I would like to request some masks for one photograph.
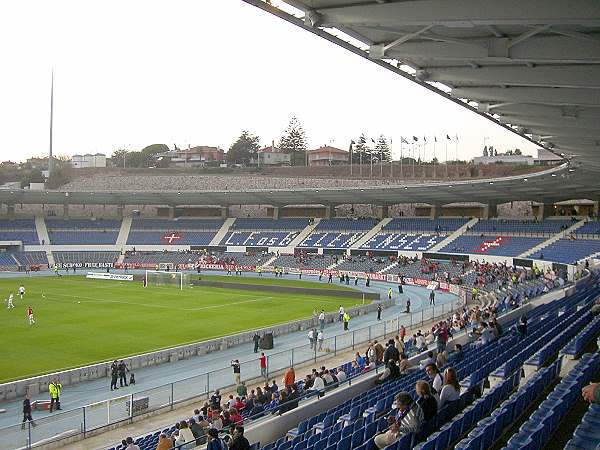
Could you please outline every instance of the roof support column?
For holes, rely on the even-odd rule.
[[[69,218],[69,205],[68,203],[64,203],[63,206],[63,217],[65,218]]]
[[[325,208],[325,218],[327,219],[331,219],[332,217],[332,212],[334,212],[335,206],[336,205],[326,205]]]
[[[599,207],[600,201],[596,200],[598,201],[594,201],[592,207],[592,215],[597,218],[599,213]]]
[[[280,209],[278,206],[274,206],[273,209],[273,214],[272,218],[275,219],[279,219]]]
[[[124,217],[124,205],[117,205],[117,217],[122,220]]]
[[[483,213],[482,215],[483,219],[487,219],[496,218],[498,214],[497,211],[497,204],[488,204],[483,207]]]
[[[221,218],[223,219],[227,219],[229,216],[229,207],[227,206],[222,206],[221,209]]]
[[[430,218],[432,219],[436,219],[439,217],[439,213],[441,209],[441,206],[435,205],[431,205],[430,210]]]
[[[15,215],[15,205],[13,204],[7,204],[7,215],[9,218],[13,218]]]
[[[175,217],[175,206],[169,206],[168,209],[168,215],[169,219],[174,219]]]
[[[383,205],[378,208],[378,217],[380,220],[385,218],[389,217],[389,208],[387,205]]]

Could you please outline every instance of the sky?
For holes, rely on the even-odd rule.
[[[383,134],[392,138],[394,158],[399,158],[401,137],[427,136],[426,159],[433,157],[433,137],[437,135],[436,157],[445,160],[445,135],[459,136],[458,145],[451,141],[447,158],[469,159],[482,153],[484,143],[502,150],[519,148],[526,154],[535,154],[536,146],[483,118],[395,74],[240,0],[138,0],[116,1],[23,0],[0,2],[0,38],[3,67],[0,73],[0,160],[18,161],[48,153],[49,138],[50,79],[54,69],[54,155],[99,152],[109,155],[120,147],[135,151],[154,143],[182,146],[208,145],[228,149],[243,129],[259,136],[264,146],[277,142],[292,116],[297,116],[306,131],[310,149],[329,144],[345,150],[363,132],[371,139]]]

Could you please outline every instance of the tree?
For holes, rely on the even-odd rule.
[[[169,152],[169,147],[165,144],[153,144],[148,146],[147,146],[141,150],[141,161],[143,161],[143,167],[150,167],[156,165],[157,159],[157,155],[161,153]]]
[[[356,141],[353,152],[353,163],[359,164],[362,160],[362,163],[366,163],[370,161],[370,150],[368,146],[366,137],[363,133]]]
[[[227,164],[240,164],[247,165],[256,154],[260,147],[260,138],[245,130],[244,130],[234,143],[230,147],[226,155]]]
[[[47,187],[51,189],[55,189],[60,187],[69,182],[73,179],[73,169],[70,162],[57,159],[55,162],[53,171],[49,178],[47,182]]]
[[[307,140],[306,135],[298,119],[294,116],[293,116],[279,141],[279,147],[283,152],[292,154],[292,165],[305,165],[305,155],[307,148]]]
[[[483,156],[486,157],[488,156],[488,147],[486,146],[484,146],[483,152]]]
[[[516,155],[522,155],[522,154],[521,150],[517,148],[517,149],[514,150],[513,154]]]
[[[389,162],[391,159],[391,153],[387,139],[382,133],[375,144],[375,148],[373,152],[373,157],[379,162],[383,161],[384,162]]]
[[[494,156],[498,156],[498,150],[496,149],[494,149]]]
[[[129,152],[125,149],[119,149],[115,151],[114,151],[111,157],[111,163],[116,167],[125,167],[124,160],[126,164],[126,159],[127,155]]]

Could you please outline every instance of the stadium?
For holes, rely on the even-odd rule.
[[[145,169],[125,168],[126,156],[112,167],[77,169],[79,175],[54,183],[64,164],[52,156],[52,130],[46,184],[32,181],[26,188],[8,183],[0,189],[0,287],[5,297],[0,338],[6,350],[0,362],[0,449],[179,450],[231,450],[592,449],[600,445],[597,427],[600,415],[600,185],[598,181],[600,58],[599,44],[600,8],[596,1],[558,2],[468,0],[449,7],[442,1],[243,0],[259,13],[310,33],[426,89],[540,148],[537,157],[483,153],[492,163],[421,161],[421,156],[379,158],[364,164],[359,142],[352,141],[348,152],[327,145],[295,156],[267,146],[243,164],[227,164],[219,148],[160,149]],[[416,136],[401,143],[409,152],[427,144]],[[439,148],[451,142],[458,154],[459,140],[446,134]],[[92,154],[70,160],[73,166],[88,164]]]

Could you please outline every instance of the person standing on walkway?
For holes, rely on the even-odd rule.
[[[367,274],[366,278],[366,282],[365,283],[366,287],[369,287],[370,285],[370,278]]]
[[[117,385],[118,377],[118,364],[116,360],[111,364],[110,371],[111,369],[111,387],[110,385],[111,391],[118,389]]]
[[[382,308],[381,304],[378,304],[377,309],[377,320],[380,321],[381,319]]]
[[[23,411],[22,430],[26,429],[25,428],[25,423],[28,422],[34,427],[36,426],[35,422],[33,421],[31,413],[32,409],[31,404],[30,397],[29,393],[26,393],[25,398],[23,401]]]
[[[239,385],[241,380],[241,367],[238,359],[231,361],[231,366],[233,369],[234,380],[236,385]]]
[[[431,305],[435,306],[435,292],[432,290],[429,295],[430,307]]]
[[[321,332],[323,329],[324,331],[325,321],[325,313],[323,309],[322,309],[320,314],[319,317],[319,322]]]
[[[253,337],[254,349],[254,353],[258,353],[258,352],[260,337],[258,334],[259,333],[255,333]]]
[[[119,381],[120,387],[128,386],[126,376],[126,372],[130,371],[129,370],[123,360],[120,360],[118,366],[118,371]]]
[[[343,316],[344,331],[348,331],[349,324],[350,318],[349,314],[346,311]]]
[[[388,300],[392,301],[390,300],[392,300],[392,296],[393,292],[391,286],[388,290]]]
[[[322,330],[318,333],[317,337],[318,345],[318,350],[321,351],[323,346],[324,338],[324,334]]]
[[[342,305],[339,306],[338,317],[338,321],[341,322],[343,318],[344,313],[345,311]]]
[[[405,313],[410,313],[411,302],[410,298],[407,298],[406,303],[406,308]]]
[[[295,382],[295,371],[292,365],[286,371],[284,375],[283,382],[285,388],[291,387]]]
[[[49,385],[49,392],[51,401],[49,411],[53,412],[54,407],[57,410],[61,410],[60,403],[60,394],[62,389],[62,385],[59,381],[58,377],[55,377]]]
[[[328,284],[331,284],[332,282],[332,274],[333,273],[329,272],[328,277]]]
[[[310,348],[311,350],[315,348],[316,335],[316,331],[313,327],[313,329],[309,330],[308,336],[310,344]]]
[[[266,381],[267,377],[267,360],[266,355],[262,351],[261,354],[259,358],[259,364],[261,372],[261,375]]]

